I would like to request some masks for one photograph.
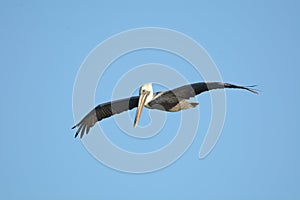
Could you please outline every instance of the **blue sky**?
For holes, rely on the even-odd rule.
[[[30,1],[11,1],[0,3],[0,40],[1,70],[0,76],[1,102],[1,134],[0,199],[36,198],[51,199],[84,199],[89,198],[118,199],[122,198],[131,199],[175,198],[204,199],[299,199],[300,162],[298,154],[300,140],[298,122],[300,96],[298,88],[300,84],[299,76],[300,24],[298,11],[300,7],[298,1],[250,1],[246,2],[202,1],[175,3],[171,1],[154,1],[143,3],[139,1],[115,2],[87,1],[83,2],[59,1],[44,2]],[[89,154],[79,139],[73,139],[74,133],[70,128],[73,124],[72,101],[73,87],[79,67],[92,49],[110,36],[129,29],[150,26],[173,29],[188,35],[204,47],[217,65],[225,81],[244,85],[257,84],[262,92],[259,96],[240,91],[227,91],[227,114],[221,137],[212,152],[203,160],[198,160],[198,152],[209,122],[210,112],[210,99],[207,93],[196,98],[200,102],[201,122],[194,142],[184,155],[172,165],[156,172],[138,175],[119,172],[104,166]],[[191,82],[200,81],[177,60],[172,56],[160,56],[159,52],[145,52],[130,55],[117,63],[127,66],[163,60],[172,65]],[[98,87],[95,102],[100,103],[110,99],[111,87]],[[111,139],[130,148],[130,139],[112,134]],[[108,128],[116,126],[111,119],[100,122]],[[103,78],[106,84],[111,85],[110,81],[118,79]],[[118,72],[117,68],[112,68],[111,75]],[[147,122],[147,112],[144,112],[144,122]],[[172,137],[166,135],[164,142]],[[149,145],[160,145],[153,141]]]

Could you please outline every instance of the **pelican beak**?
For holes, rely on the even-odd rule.
[[[140,116],[142,112],[142,110],[145,104],[145,102],[147,98],[150,93],[150,92],[147,91],[147,92],[141,94],[139,98],[138,106],[134,122],[134,128],[136,127],[140,118]]]

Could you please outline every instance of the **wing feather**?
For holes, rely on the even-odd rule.
[[[138,96],[134,96],[132,97],[123,99],[105,103],[97,106],[86,115],[79,123],[72,127],[72,129],[76,128],[77,127],[78,128],[75,134],[75,139],[80,133],[80,137],[81,139],[86,132],[87,135],[90,129],[90,128],[94,126],[96,122],[109,117],[113,115],[118,114],[125,111],[130,110],[138,106],[138,101],[139,97]]]

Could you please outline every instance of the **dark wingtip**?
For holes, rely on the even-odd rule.
[[[74,138],[76,138],[78,136],[80,127],[79,127],[75,134]],[[78,125],[78,124],[75,125],[71,128],[74,129],[79,126]]]
[[[78,130],[77,130],[74,137],[75,138],[78,136],[79,132]]]
[[[233,88],[244,89],[249,91],[255,94],[259,94],[259,90],[253,88],[256,87],[257,87],[257,85],[243,86],[236,85],[227,83],[225,83],[224,86],[228,88]]]
[[[250,85],[252,86],[247,86],[244,88],[251,92],[257,94],[259,94],[260,91],[257,89],[255,89],[253,88],[258,86],[256,85]]]

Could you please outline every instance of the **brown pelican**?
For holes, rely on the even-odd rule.
[[[88,134],[90,128],[94,126],[96,122],[114,115],[137,107],[137,110],[133,126],[136,127],[138,123],[140,117],[144,106],[150,109],[156,109],[171,112],[176,112],[182,110],[196,107],[199,104],[195,102],[189,102],[188,99],[197,95],[203,92],[215,89],[234,88],[239,89],[243,89],[258,94],[257,90],[253,89],[256,85],[250,86],[240,86],[232,84],[217,82],[201,82],[183,86],[167,91],[161,91],[153,94],[152,84],[150,83],[144,85],[140,88],[139,92],[139,96],[135,96],[98,105],[83,118],[79,123],[75,125],[72,129],[78,127],[78,130],[76,131],[75,138],[80,132],[80,137],[83,137],[84,133]]]

